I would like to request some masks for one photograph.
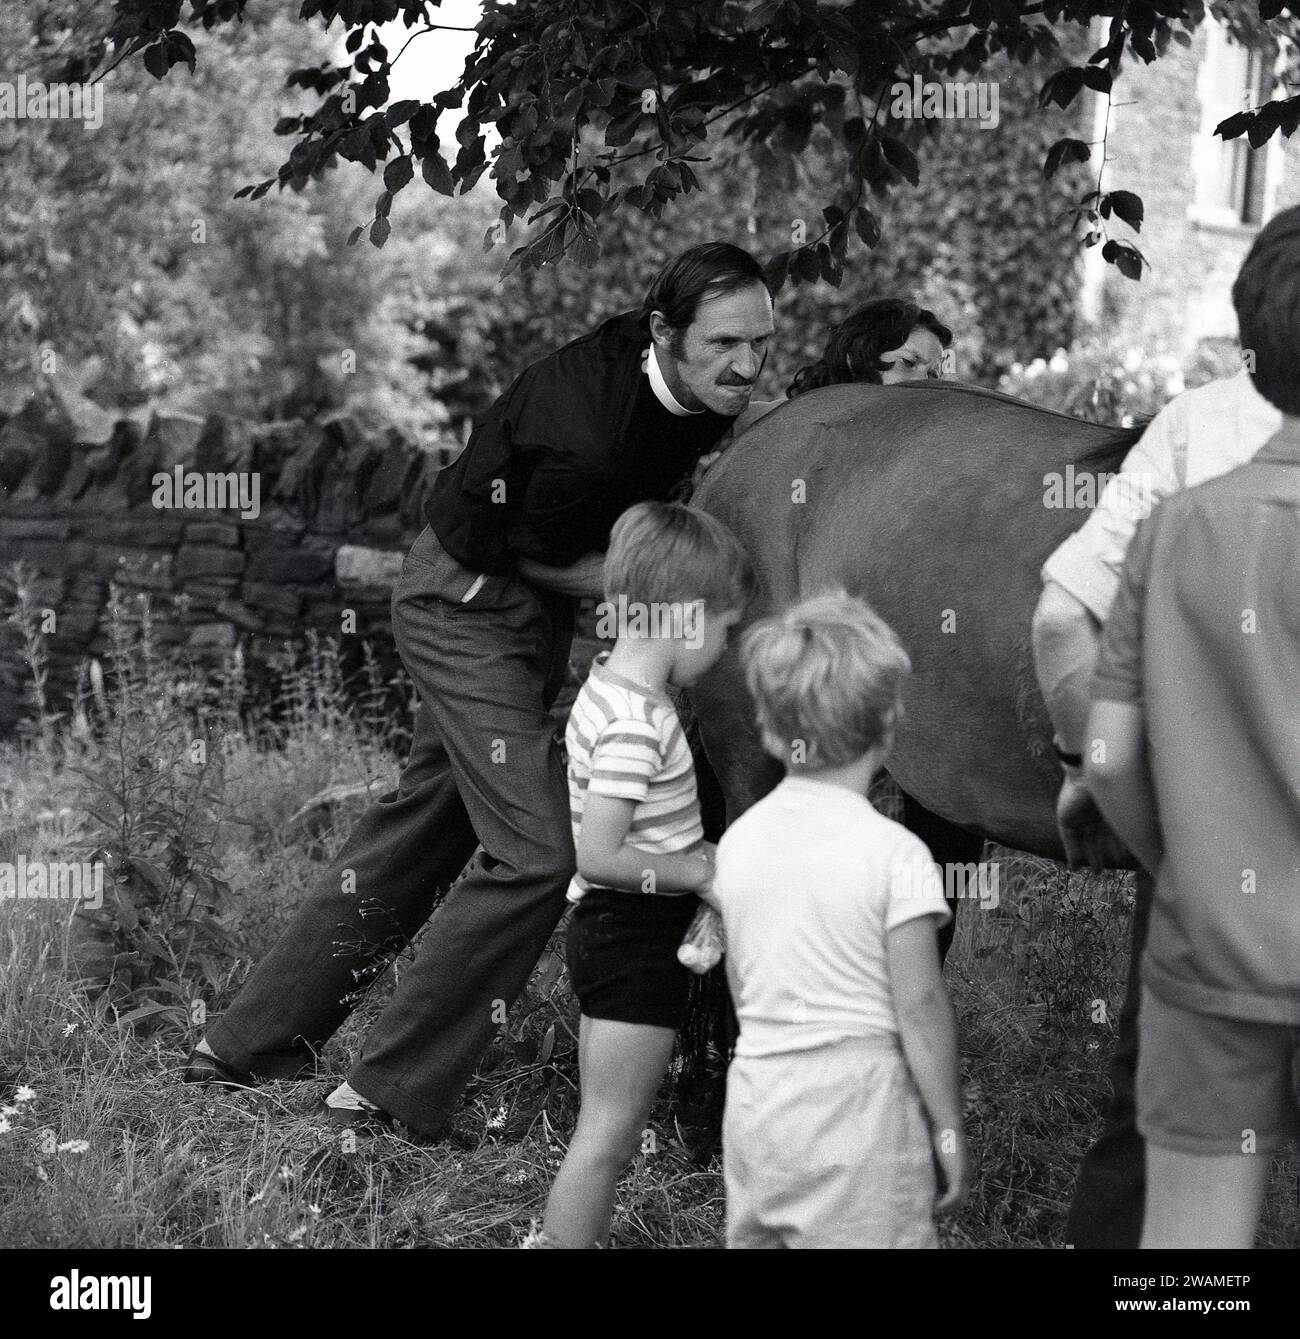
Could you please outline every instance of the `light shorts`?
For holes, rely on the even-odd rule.
[[[1136,1098],[1140,1134],[1152,1144],[1179,1152],[1204,1155],[1228,1155],[1246,1152],[1270,1153],[1300,1135],[1300,1028],[1198,1013],[1169,1005],[1144,987],[1141,997]]]
[[[936,1194],[936,1178],[928,1129],[920,1097],[895,1037],[853,1038],[811,1051],[760,1058],[735,1058],[728,1071],[723,1136],[728,1248],[935,1248],[938,1241],[932,1215]]]

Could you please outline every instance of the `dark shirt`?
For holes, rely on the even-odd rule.
[[[639,500],[667,500],[696,463],[730,430],[734,419],[710,412],[675,416],[659,402],[641,365],[650,338],[635,313],[624,313],[528,367],[481,417],[462,453],[438,474],[426,504],[426,518],[445,550],[467,568],[500,576],[511,572],[516,555],[554,566],[567,566],[589,552],[605,550],[617,516]]]

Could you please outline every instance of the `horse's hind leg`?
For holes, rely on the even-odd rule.
[[[903,792],[902,823],[925,843],[944,876],[945,896],[954,917],[939,932],[940,959],[945,958],[954,938],[963,880],[952,868],[979,864],[983,854],[984,839],[940,817]]]

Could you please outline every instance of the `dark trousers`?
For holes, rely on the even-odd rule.
[[[1151,876],[1142,870],[1137,876],[1128,979],[1109,1071],[1112,1094],[1105,1113],[1102,1133],[1086,1154],[1081,1167],[1067,1221],[1066,1241],[1078,1249],[1136,1249],[1140,1242],[1145,1200],[1145,1143],[1137,1129],[1135,1093],[1138,1052],[1139,964],[1146,942],[1154,885]]]
[[[409,552],[393,596],[394,640],[421,699],[409,761],[397,785],[364,814],[295,917],[206,1038],[221,1060],[261,1077],[286,1077],[300,1071],[346,1018],[360,990],[433,913],[430,927],[369,1034],[348,1080],[361,1094],[418,1131],[434,1134],[450,1115],[510,1005],[523,988],[565,907],[565,892],[574,867],[567,786],[555,722],[547,713],[566,677],[576,601],[507,577],[490,577],[471,595],[476,575],[451,559],[427,528]],[[434,903],[464,870],[436,911]]]

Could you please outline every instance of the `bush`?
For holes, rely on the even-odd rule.
[[[1016,363],[998,380],[1000,390],[1044,407],[1093,421],[1129,426],[1149,419],[1183,389],[1233,374],[1242,365],[1234,347],[1205,345],[1186,369],[1174,353],[1131,347],[1123,351],[1104,339],[1090,338],[1070,349],[1058,348],[1050,359],[1037,358],[1026,364]]]

